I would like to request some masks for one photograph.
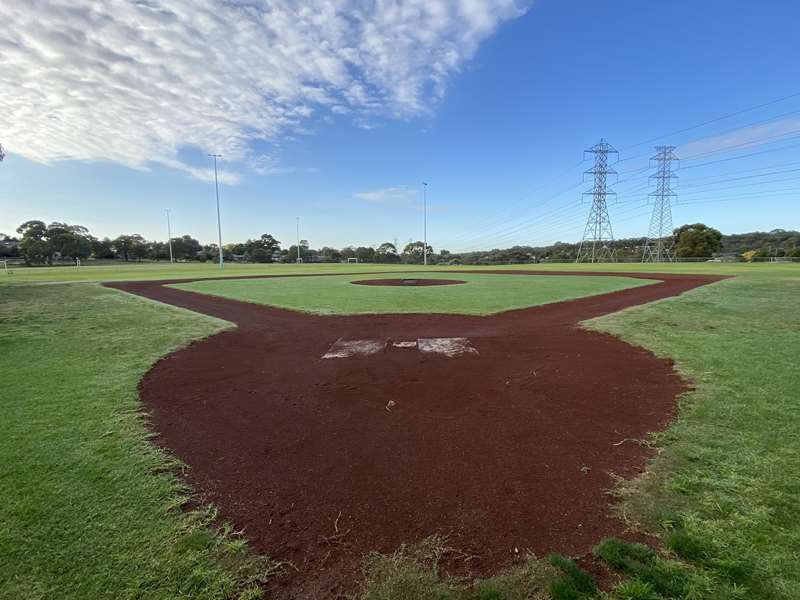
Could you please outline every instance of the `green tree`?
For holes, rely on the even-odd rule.
[[[31,220],[25,222],[18,227],[16,232],[21,234],[20,250],[27,264],[38,264],[51,262],[52,256],[52,249],[46,238],[47,232],[47,226],[43,221],[35,220]]]
[[[396,263],[400,261],[400,257],[398,253],[397,248],[392,242],[385,242],[380,244],[376,250],[376,254],[375,258],[378,262],[391,263]]]
[[[422,241],[417,241],[415,242],[411,242],[406,245],[403,251],[403,261],[407,263],[420,264],[424,261],[424,250],[425,246]],[[427,254],[430,258],[434,253],[433,249],[429,244],[427,247]]]
[[[107,236],[101,240],[95,239],[91,241],[91,250],[94,257],[98,259],[113,259],[115,255],[112,241]]]
[[[6,235],[7,234],[0,233],[0,258],[7,258],[19,256],[19,242],[18,238]]]
[[[674,230],[675,248],[675,252],[678,257],[708,257],[719,250],[722,245],[722,236],[721,232],[702,223],[684,225]]]
[[[280,251],[280,242],[271,235],[266,233],[254,240],[249,239],[242,245],[244,251],[240,253],[245,255],[253,262],[265,263],[272,262],[272,258],[275,253]]]
[[[319,249],[319,255],[324,261],[329,262],[341,262],[342,258],[342,255],[340,251],[336,249],[331,247],[326,246]]]
[[[88,229],[79,225],[69,225],[65,223],[55,222],[49,225],[47,229],[46,237],[50,245],[53,254],[57,254],[62,258],[78,258],[83,259],[87,258],[91,255],[92,243],[93,239],[89,234]]]
[[[310,248],[308,240],[300,240],[300,257],[304,262],[309,261],[312,257],[312,252]],[[285,255],[285,260],[288,262],[296,262],[298,255],[298,249],[297,245],[290,246]]]
[[[184,235],[172,239],[173,255],[175,259],[192,260],[196,259],[203,248],[199,241],[193,238],[189,235]],[[218,257],[218,250],[216,245],[213,245],[212,252],[214,257]]]
[[[156,241],[146,242],[146,257],[151,260],[157,261],[164,260],[169,260],[169,248],[168,243]]]
[[[359,262],[374,262],[375,260],[376,252],[374,248],[370,247],[358,247],[355,251],[355,255]]]
[[[124,234],[119,236],[112,241],[112,245],[117,256],[122,258],[126,262],[128,262],[132,256],[136,256],[139,252],[138,247],[145,245],[145,239],[139,234]]]
[[[87,258],[91,254],[93,238],[89,234],[87,229],[82,226],[56,222],[46,225],[43,221],[32,220],[24,223],[17,228],[17,233],[23,235],[19,246],[23,256],[28,264],[52,264],[56,255],[62,258]]]

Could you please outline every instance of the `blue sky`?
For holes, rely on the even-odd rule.
[[[21,221],[34,218],[84,224],[97,236],[139,232],[149,239],[166,238],[164,208],[171,209],[174,234],[190,234],[208,243],[216,238],[216,221],[208,152],[221,151],[223,236],[226,243],[270,232],[289,246],[295,236],[295,216],[301,217],[301,236],[316,246],[368,245],[422,238],[421,181],[429,181],[429,243],[453,251],[580,240],[589,205],[581,202],[584,150],[604,137],[620,151],[618,197],[609,207],[616,238],[646,234],[649,220],[647,165],[654,144],[673,144],[682,160],[674,224],[701,221],[727,232],[800,228],[800,42],[796,34],[800,5],[792,1],[676,1],[672,2],[547,0],[525,3],[508,0],[414,1],[394,4],[351,2],[266,3],[215,11],[214,2],[179,0],[152,0],[147,11],[121,0],[107,3],[105,15],[85,2],[9,0],[0,6],[0,19],[13,25],[0,35],[0,49],[7,59],[0,63],[0,140],[9,155],[0,166],[0,232],[11,233]]]

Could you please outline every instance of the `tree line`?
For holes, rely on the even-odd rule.
[[[108,237],[100,238],[92,236],[86,227],[59,222],[46,223],[39,220],[30,220],[16,228],[17,237],[0,233],[0,258],[20,258],[30,265],[49,265],[80,260],[160,261],[168,260],[205,262],[219,260],[219,250],[217,244],[203,244],[189,235],[172,238],[171,243],[164,241],[149,241],[139,234],[123,234],[112,239]],[[265,233],[259,237],[223,246],[223,258],[229,261],[264,263],[277,262],[295,262],[298,258],[305,262],[343,262],[354,258],[361,262],[402,263],[417,264],[423,263],[424,245],[422,241],[410,242],[400,249],[388,241],[375,247],[367,246],[336,248],[325,246],[319,249],[311,248],[308,241],[304,240],[285,248],[272,235]],[[433,247],[427,245],[428,262],[432,264],[449,259],[449,253],[445,250],[435,253]]]
[[[21,258],[29,265],[48,265],[79,260],[161,261],[170,259],[170,243],[161,241],[149,241],[139,234],[124,234],[112,239],[108,237],[100,239],[92,236],[86,227],[59,222],[47,223],[32,219],[19,226],[14,237],[0,233],[0,258]],[[390,263],[421,264],[423,260],[423,241],[407,243],[402,249],[389,241],[376,246],[351,246],[339,249],[327,246],[314,250],[306,239],[285,248],[272,235],[265,233],[259,237],[223,246],[223,257],[229,261],[264,263],[275,262],[294,262],[299,258],[304,262],[342,262],[352,259],[368,263]],[[771,257],[800,257],[800,232],[778,229],[773,231],[726,235],[702,223],[684,225],[674,230],[672,237],[675,255],[680,258],[696,258],[723,255],[746,260]],[[516,246],[511,248],[465,253],[437,252],[428,244],[428,263],[433,264],[494,264],[576,260],[579,244],[557,242],[549,246]],[[179,261],[217,261],[219,256],[217,244],[202,244],[188,234],[171,239],[173,259]],[[646,238],[626,238],[609,243],[619,260],[641,260]]]
[[[685,259],[721,256],[736,260],[748,260],[763,258],[800,257],[800,232],[778,229],[766,232],[725,235],[716,229],[700,223],[682,225],[674,230],[671,241],[675,257]],[[451,255],[452,259],[462,264],[497,264],[576,260],[580,243],[556,242],[548,246],[515,246],[510,248],[471,252]],[[641,261],[647,240],[645,237],[618,239],[609,244],[619,261]]]

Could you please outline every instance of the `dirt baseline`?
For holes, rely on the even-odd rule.
[[[630,478],[644,466],[649,452],[631,441],[663,427],[673,414],[676,396],[685,388],[669,362],[613,337],[578,328],[579,321],[676,294],[722,278],[684,275],[623,274],[662,281],[657,284],[486,317],[435,315],[314,316],[164,287],[165,282],[114,283],[109,286],[234,322],[239,327],[193,344],[160,360],[140,383],[141,398],[151,412],[159,442],[191,467],[187,477],[203,499],[219,505],[222,517],[244,531],[254,549],[295,565],[269,589],[272,598],[328,598],[352,587],[366,551],[387,551],[434,533],[448,534],[450,545],[475,556],[465,574],[486,574],[509,564],[525,551],[581,554],[604,535],[618,534],[623,527],[609,512],[610,473]],[[466,337],[480,354],[455,358],[401,351],[335,360],[320,359],[336,339],[408,339]],[[550,274],[554,272],[497,272],[513,276]]]
[[[401,286],[408,287],[427,286],[450,285],[465,284],[467,281],[451,279],[410,278],[402,279],[379,279],[359,280],[351,281],[352,284],[374,286]]]

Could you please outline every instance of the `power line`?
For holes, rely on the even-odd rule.
[[[800,91],[780,98],[756,105],[752,106],[705,121],[701,123],[652,138],[622,148],[623,151],[646,144],[689,131],[748,112],[769,106],[790,99],[800,96]]]
[[[529,193],[521,196],[507,206],[492,220],[482,222],[452,237],[450,241],[458,241],[471,236],[474,231],[479,230],[484,232],[475,237],[485,237],[492,234],[486,228],[501,228],[510,223],[517,221],[516,217],[512,216],[508,218],[503,217],[497,218],[498,216],[508,214],[524,200],[529,198],[532,194],[545,189],[554,183],[569,172],[580,166],[584,161],[582,160],[568,168],[561,171],[547,182],[539,186],[534,187]],[[580,184],[575,184],[564,190],[548,197],[544,201],[539,203],[539,207],[544,206],[567,191],[573,189]]]
[[[688,169],[698,168],[714,164],[736,160],[764,154],[796,148],[800,147],[800,144],[792,144],[792,145],[781,147],[768,149],[736,156],[709,161],[685,167],[681,167],[684,171]]]

